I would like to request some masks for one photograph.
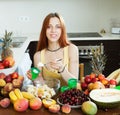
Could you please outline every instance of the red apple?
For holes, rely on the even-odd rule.
[[[91,78],[90,76],[85,76],[84,80],[88,85],[90,83],[92,79]]]
[[[117,81],[114,79],[110,79],[109,84],[112,85],[117,85]]]
[[[12,78],[10,74],[6,76],[5,79],[6,83],[12,82]]]
[[[5,68],[3,64],[4,63],[0,63],[0,69],[4,69]]]
[[[3,63],[4,67],[7,68],[10,66],[10,62],[8,60],[4,60]]]
[[[94,83],[97,81],[96,77],[94,78],[92,78],[91,82]]]
[[[18,74],[17,72],[13,72],[11,75],[13,79],[17,79],[19,75]]]
[[[82,82],[81,85],[82,90],[85,90],[88,86],[88,84],[84,82]]]
[[[0,74],[0,79],[4,79],[6,76],[2,71]]]

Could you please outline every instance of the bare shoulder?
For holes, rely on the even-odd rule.
[[[78,47],[72,43],[69,45],[69,51],[72,52],[74,51],[75,53],[75,51],[78,52]]]
[[[34,55],[34,57],[36,60],[39,56],[40,59],[40,51],[36,52]]]

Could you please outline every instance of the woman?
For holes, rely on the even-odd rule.
[[[61,83],[61,85],[65,85],[70,78],[74,78],[78,79],[79,66],[78,51],[78,47],[71,43],[67,40],[67,36],[63,18],[57,13],[51,13],[47,15],[43,23],[42,29],[40,35],[40,36],[37,47],[37,51],[34,56],[34,66],[40,69],[41,71],[40,75],[39,76],[35,81],[39,79],[40,80],[42,80],[42,78],[46,79],[51,78],[56,78],[60,79]],[[39,63],[43,63],[45,66],[40,68]],[[31,75],[29,75],[29,78],[31,78]]]

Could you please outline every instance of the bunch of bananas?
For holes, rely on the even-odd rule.
[[[16,88],[15,90],[10,92],[9,95],[11,102],[13,103],[19,99],[25,98],[29,100],[30,99],[36,97],[34,95],[29,93],[29,92],[20,91],[20,89]]]
[[[118,85],[120,82],[120,68],[114,71],[109,75],[107,77],[108,80],[113,79],[115,79],[117,82]]]

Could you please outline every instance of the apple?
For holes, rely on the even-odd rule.
[[[81,85],[82,90],[85,90],[88,86],[88,84],[84,82],[82,82]]]
[[[7,108],[10,104],[10,99],[8,98],[3,98],[0,102],[0,106],[4,108]]]
[[[94,78],[92,78],[91,82],[94,83],[98,80],[97,79],[96,77]]]
[[[12,78],[10,74],[6,76],[4,80],[6,81],[6,83],[12,82]]]
[[[114,79],[110,79],[109,82],[110,85],[117,85],[117,81]]]
[[[7,68],[11,65],[10,64],[9,60],[4,60],[3,63],[4,67]]]
[[[4,63],[0,63],[0,69],[4,69],[5,68],[3,64]]]
[[[19,75],[18,74],[17,72],[13,72],[11,75],[13,79],[17,79]]]
[[[0,79],[4,79],[6,76],[2,71],[0,74]]]
[[[88,85],[90,83],[92,79],[91,78],[91,77],[87,75],[88,76],[85,76],[84,80]]]

